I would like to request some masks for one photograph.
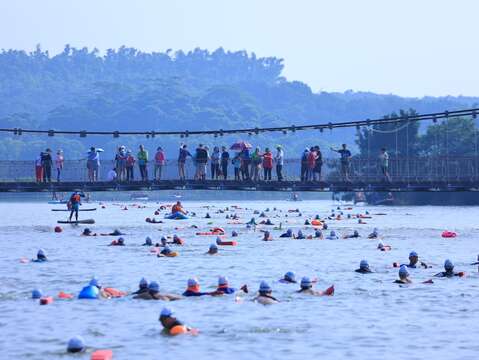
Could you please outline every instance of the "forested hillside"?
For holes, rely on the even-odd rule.
[[[469,107],[479,103],[479,98],[461,97],[426,98],[408,98],[359,92],[331,93],[315,93],[304,83],[287,81],[282,75],[284,60],[272,57],[262,58],[244,51],[230,52],[220,48],[212,52],[204,50],[147,53],[124,47],[101,54],[97,50],[77,49],[67,45],[62,53],[53,56],[39,47],[32,53],[14,50],[3,50],[0,54],[0,128],[13,127],[43,129],[86,130],[192,130],[320,123],[378,117],[403,109],[413,109],[420,113]],[[64,149],[66,158],[77,158],[84,156],[87,146],[93,144],[102,147],[113,155],[114,147],[121,143],[133,147],[142,142],[151,149],[162,144],[171,158],[176,155],[176,148],[182,139],[172,137],[151,139],[139,138],[80,137],[12,136],[1,135],[0,152],[3,159],[30,159],[46,147]],[[298,156],[305,146],[315,144],[327,146],[345,141],[353,146],[355,139],[355,129],[331,132],[307,132],[298,134],[258,136],[249,140],[264,147],[278,143],[285,145],[287,157]],[[228,144],[238,138],[191,138],[187,140],[192,146],[200,142],[214,144]]]

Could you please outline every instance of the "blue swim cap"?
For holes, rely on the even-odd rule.
[[[152,244],[152,240],[148,235],[145,239],[145,243],[148,244]]]
[[[448,259],[447,259],[444,264],[445,271],[446,270],[453,270],[454,268],[454,264]]]
[[[151,281],[148,287],[148,289],[154,291],[159,292],[159,284],[155,281]]]
[[[198,284],[198,280],[195,278],[190,278],[189,280],[188,278],[187,285],[189,287],[197,286]]]
[[[336,234],[334,230],[331,230],[330,235],[330,237],[336,237]]]
[[[312,283],[309,277],[303,277],[301,280],[301,285],[300,283],[301,288],[308,288],[312,287]]]
[[[231,236],[233,237],[237,237],[238,235],[239,234],[235,231],[233,231]]]
[[[147,279],[143,277],[140,281],[139,283],[139,287],[142,288],[148,287],[148,283]]]
[[[218,284],[219,286],[223,286],[228,284],[228,280],[227,277],[223,276],[220,276],[218,279]]]
[[[161,310],[160,317],[170,317],[173,313],[171,309],[165,307]]]
[[[418,257],[418,255],[416,251],[411,251],[409,255],[409,257]]]
[[[405,277],[409,276],[409,273],[406,266],[405,265],[401,265],[399,269],[399,277]]]
[[[261,281],[259,289],[260,292],[268,292],[272,290],[269,284],[265,281]]]
[[[301,230],[298,231],[298,236],[302,236],[303,234]]]
[[[209,250],[218,250],[218,248],[216,244],[211,244],[209,248]]]
[[[40,256],[46,257],[46,253],[44,249],[40,248],[37,253],[37,257],[41,257]]]
[[[83,351],[85,347],[85,343],[83,338],[80,336],[75,336],[69,340],[67,347],[67,351],[70,352],[79,352]]]
[[[43,296],[43,292],[39,289],[34,289],[32,292],[32,299],[39,299]]]
[[[295,280],[295,276],[294,272],[289,271],[284,275],[284,279],[294,282]]]
[[[221,244],[222,241],[220,237],[218,236],[216,239],[216,244]]]
[[[356,231],[355,229],[353,234],[356,236],[360,235],[359,234],[357,230]]]
[[[360,263],[360,269],[367,269],[369,268],[369,264],[367,260],[361,260]]]
[[[162,236],[161,239],[161,241],[167,241],[167,238],[164,236]]]
[[[287,229],[286,233],[288,234],[292,234],[292,229]]]
[[[320,230],[316,230],[315,232],[315,236],[317,237],[321,237],[322,236],[322,232]]]

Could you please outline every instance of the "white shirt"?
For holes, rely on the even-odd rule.
[[[276,153],[275,159],[278,165],[283,165],[284,161],[284,153],[282,149],[278,149],[280,150],[277,150],[277,155]]]

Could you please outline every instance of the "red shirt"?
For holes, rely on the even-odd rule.
[[[273,165],[273,157],[271,153],[269,152],[268,152],[263,155],[263,168],[270,169],[272,169]]]

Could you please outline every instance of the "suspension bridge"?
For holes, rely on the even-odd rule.
[[[186,163],[187,180],[178,180],[177,161],[167,161],[163,168],[161,180],[139,181],[108,181],[88,182],[85,160],[66,160],[60,181],[42,182],[35,182],[33,161],[0,161],[0,192],[64,192],[77,190],[94,191],[205,190],[291,191],[342,192],[472,192],[479,191],[479,159],[477,137],[475,144],[471,144],[475,149],[475,156],[451,156],[447,153],[443,156],[409,156],[408,150],[404,156],[391,156],[389,160],[389,178],[385,178],[381,170],[377,154],[370,154],[368,149],[368,156],[353,156],[348,166],[350,174],[346,180],[341,174],[339,158],[323,159],[321,181],[301,181],[301,159],[285,159],[283,169],[284,180],[266,181],[259,177],[255,180],[242,181],[229,179],[194,180],[195,165],[192,160]],[[4,133],[19,136],[25,134],[55,136],[81,136],[97,135],[118,137],[123,136],[145,136],[150,137],[173,136],[187,137],[198,135],[211,135],[216,137],[230,134],[256,134],[270,132],[290,132],[332,129],[337,128],[354,127],[359,130],[363,128],[378,132],[373,126],[383,124],[397,124],[397,127],[389,132],[397,132],[413,122],[424,121],[435,122],[453,117],[476,119],[479,108],[410,116],[297,126],[222,130],[190,131],[145,131],[131,132],[109,131],[72,131],[25,129],[16,128],[8,129],[0,129],[0,133]],[[113,160],[102,160],[99,172],[101,178],[116,165]],[[151,178],[154,173],[154,166],[150,163],[147,168]],[[405,149],[409,149],[408,142]]]

